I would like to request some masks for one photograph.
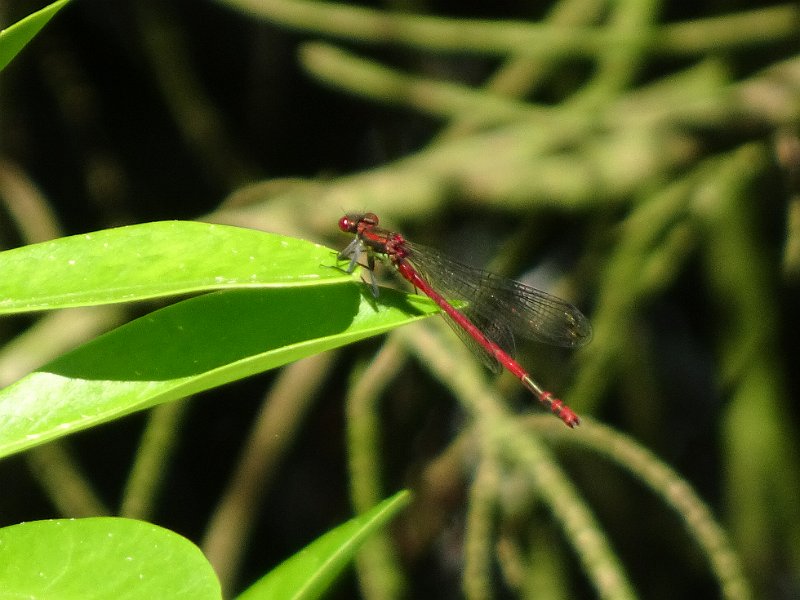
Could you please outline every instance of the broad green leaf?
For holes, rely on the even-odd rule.
[[[28,522],[0,529],[0,599],[75,600],[111,599],[120,600],[152,600],[158,598],[174,600],[217,600],[221,598],[220,585],[212,568],[199,549],[189,541],[175,533],[148,523],[129,519],[103,517],[95,518]]]
[[[0,31],[0,70],[4,69],[7,65],[69,0],[60,0],[32,14],[6,29]]]
[[[229,290],[198,296],[169,306],[120,327],[59,358],[0,391],[0,457],[132,412],[176,399],[285,364],[313,354],[376,335],[437,311],[431,301],[385,289],[377,301],[364,286],[351,282],[338,285]]]
[[[0,314],[132,301],[227,288],[312,285],[349,281],[351,276],[335,268],[335,251],[303,240],[243,228],[195,222],[171,221],[141,224],[68,237],[22,247],[0,253]]]
[[[410,502],[410,492],[401,491],[364,514],[354,518],[324,535],[281,564],[241,594],[236,600],[263,600],[280,598],[282,600],[312,600],[320,597],[330,586],[333,581],[352,560],[356,553],[367,538],[383,526]]]

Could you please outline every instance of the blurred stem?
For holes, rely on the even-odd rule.
[[[788,127],[776,133],[774,141],[777,159],[784,174],[785,185],[789,199],[786,211],[786,239],[783,256],[783,266],[784,272],[788,278],[796,281],[800,275],[800,130],[796,127]]]
[[[531,94],[540,83],[558,67],[554,61],[531,57],[525,54],[520,54],[508,58],[504,63],[489,79],[483,87],[486,92],[503,97],[522,99]],[[545,20],[548,24],[558,26],[577,26],[590,23],[599,18],[605,7],[605,2],[598,0],[562,0],[555,4]],[[459,116],[436,136],[436,142],[457,137],[462,137],[484,125],[482,113],[467,112]]]
[[[432,115],[448,119],[480,111],[482,125],[512,122],[518,120],[538,120],[543,122],[549,118],[551,110],[478,90],[460,84],[450,83],[404,74],[368,59],[363,59],[328,44],[317,42],[303,44],[300,51],[300,59],[304,67],[317,78],[351,93],[395,104],[407,105]]]
[[[425,367],[432,371],[439,380],[449,388],[481,425],[482,431],[490,431],[498,446],[496,451],[506,460],[510,460],[526,470],[538,493],[578,555],[585,572],[601,598],[636,598],[631,585],[619,560],[595,518],[577,490],[541,442],[522,428],[520,419],[510,416],[499,397],[487,387],[477,365],[467,356],[465,348],[449,337],[446,344],[442,334],[436,336],[431,328],[417,325],[398,330],[397,334],[407,346],[412,349]],[[554,427],[563,426],[551,417]]]
[[[106,305],[101,306],[66,309],[44,314],[32,326],[0,348],[0,386],[8,385],[66,352],[122,323],[128,314],[122,305]]]
[[[695,211],[704,227],[705,255],[707,278],[717,306],[716,324],[719,332],[720,387],[730,398],[722,429],[728,467],[725,471],[727,500],[733,532],[755,573],[771,572],[773,564],[789,561],[792,572],[800,571],[800,507],[796,501],[800,480],[797,471],[785,466],[795,464],[800,453],[791,425],[784,416],[790,412],[781,361],[779,308],[776,303],[779,282],[771,274],[770,260],[760,239],[761,229],[756,208],[747,200],[750,190],[769,166],[768,154],[762,144],[751,144],[730,155],[716,178],[709,180],[695,205]]]
[[[67,351],[118,324],[124,319],[124,309],[119,306],[101,306],[62,310],[44,315],[32,326],[0,349],[0,386],[5,386]],[[97,495],[64,441],[55,441],[32,449],[24,455],[33,476],[45,490],[50,500],[65,517],[84,517],[110,514],[109,510]]]
[[[571,107],[598,108],[633,83],[640,67],[646,62],[647,50],[643,43],[619,46],[611,46],[597,57],[594,74],[589,82],[583,86],[577,96],[567,101]],[[655,22],[660,12],[661,0],[620,0],[610,5],[611,13],[607,21],[606,30],[614,35],[625,36],[629,35],[635,39],[646,39],[640,33],[654,31],[657,26]]]
[[[786,218],[786,240],[783,258],[783,267],[786,274],[796,281],[800,276],[800,192],[790,199],[787,205]]]
[[[453,512],[458,510],[463,504],[463,489],[470,475],[474,461],[476,437],[474,426],[461,430],[457,437],[437,456],[426,465],[415,487],[415,501],[410,508],[407,520],[410,524],[407,530],[408,535],[403,541],[403,547],[407,549],[408,556],[412,558],[425,554],[431,543],[452,520]]]
[[[557,66],[551,61],[533,58],[524,52],[509,58],[496,73],[495,72],[484,87],[487,91],[509,97],[523,98],[531,93]],[[600,18],[607,5],[603,0],[562,0],[553,5],[550,14],[546,17],[544,22],[552,26],[563,28],[579,27],[591,23]]]
[[[229,590],[235,581],[256,517],[259,513],[258,506],[266,494],[281,460],[288,451],[333,361],[334,353],[326,352],[296,362],[283,369],[263,403],[245,443],[232,475],[210,520],[202,545],[203,550],[219,577],[223,590]]]
[[[598,303],[592,318],[594,333],[591,347],[580,350],[577,355],[582,367],[569,395],[580,408],[592,411],[617,375],[618,359],[622,351],[622,345],[630,342],[629,330],[632,322],[644,307],[648,297],[672,282],[666,275],[677,273],[680,265],[675,262],[670,270],[661,270],[665,276],[662,280],[643,279],[642,274],[658,264],[665,265],[658,257],[664,250],[663,241],[680,240],[669,235],[673,228],[682,224],[687,215],[692,193],[696,185],[712,174],[714,161],[702,164],[689,174],[659,190],[638,204],[626,219],[621,223],[615,248],[601,274],[598,292]],[[671,258],[681,257],[670,252]]]
[[[522,574],[520,600],[540,600],[539,590],[551,588],[553,592],[549,600],[570,600],[574,597],[567,584],[569,578],[564,576],[563,568],[564,562],[564,551],[558,543],[558,532],[540,524],[532,524],[529,528],[525,546],[529,551],[519,558],[524,561],[521,566],[527,567]],[[523,555],[523,548],[518,548],[517,552]]]
[[[742,113],[765,125],[791,125],[800,115],[800,106],[796,101],[796,89],[800,82],[800,61],[795,59],[773,65],[742,82],[730,83],[728,70],[720,60],[708,59],[626,93],[611,88],[610,79],[587,93],[585,88],[572,99],[557,106],[542,106],[459,84],[404,73],[321,42],[313,42],[301,46],[300,60],[311,74],[332,86],[353,94],[392,105],[401,105],[438,118],[451,120],[468,113],[480,126],[518,124],[541,131],[540,135],[558,136],[564,145],[591,138],[599,130],[617,129],[625,131],[635,128],[650,130],[667,127],[703,126],[741,126]],[[624,78],[617,74],[613,80],[616,85],[623,85]],[[451,146],[440,143],[437,148]]]
[[[62,229],[58,219],[48,200],[18,164],[8,160],[0,160],[0,200],[5,206],[9,214],[16,224],[23,242],[27,244],[41,242],[57,238],[62,234]]]
[[[447,200],[458,198],[462,206],[526,215],[544,206],[568,212],[614,208],[650,194],[666,180],[681,179],[705,149],[686,133],[687,128],[726,127],[750,136],[754,125],[764,128],[796,122],[800,115],[797,91],[800,80],[800,59],[795,58],[776,64],[739,83],[725,86],[728,76],[722,63],[711,59],[632,92],[607,106],[600,115],[595,110],[582,114],[551,109],[550,118],[511,123],[461,138],[446,140],[422,151],[380,167],[327,181],[325,186],[313,181],[297,182],[271,193],[268,211],[259,206],[215,213],[213,221],[270,229],[278,221],[287,230],[328,235],[343,206],[365,206],[388,219],[401,219],[411,222],[425,223]],[[607,135],[623,140],[639,140],[638,144],[620,144],[618,148],[608,149]],[[583,157],[584,145],[592,145],[591,154]]]
[[[694,102],[677,103],[673,94],[668,105],[654,108],[652,95],[642,94],[644,106],[637,106],[633,98],[617,110],[613,104],[604,112],[541,108],[487,94],[467,87],[409,77],[321,44],[304,46],[304,60],[337,85],[358,86],[358,91],[373,97],[380,96],[391,102],[409,103],[416,108],[448,118],[456,117],[468,110],[482,114],[482,124],[510,119],[513,124],[465,138],[443,142],[391,165],[342,180],[328,189],[331,194],[354,197],[368,196],[375,205],[391,190],[403,189],[405,198],[414,197],[419,204],[433,194],[440,195],[448,190],[458,190],[462,196],[481,198],[484,205],[495,201],[507,210],[516,206],[531,207],[533,198],[575,208],[585,202],[595,206],[600,198],[620,198],[641,187],[642,181],[652,181],[654,173],[673,171],[678,164],[694,158],[691,139],[663,125],[665,120],[681,118],[673,112],[696,109]],[[687,82],[708,81],[709,70],[706,65],[699,74],[692,71],[661,84],[685,90]],[[689,100],[694,91],[682,91],[683,100]],[[416,185],[414,193],[407,190],[410,183]],[[605,134],[597,136],[597,128],[603,128]],[[706,82],[699,93],[706,95]]]
[[[677,55],[712,52],[723,49],[743,48],[752,45],[761,45],[769,41],[796,41],[800,28],[800,7],[795,2],[766,8],[701,19],[697,19],[661,27],[656,30],[653,45],[659,52],[670,53]]]
[[[135,3],[142,32],[141,38],[151,68],[161,88],[163,97],[172,113],[176,125],[182,133],[186,144],[210,170],[217,179],[230,189],[254,178],[255,170],[238,151],[227,132],[222,113],[217,109],[199,81],[194,75],[196,70],[189,56],[186,43],[182,36],[182,28],[175,20],[169,3],[147,1]]]
[[[374,507],[384,498],[386,493],[382,485],[381,466],[379,461],[381,454],[381,430],[379,403],[385,389],[403,367],[407,355],[395,337],[390,335],[384,345],[365,370],[356,369],[346,397],[347,433],[351,499],[355,513],[363,513]],[[388,599],[402,597],[406,586],[388,531],[382,529],[367,539],[357,556],[358,578],[364,597],[370,600]]]
[[[600,597],[619,600],[638,598],[621,561],[594,515],[576,487],[557,465],[555,459],[540,439],[529,435],[521,425],[521,419],[516,419],[513,427],[506,434],[506,450],[527,467],[540,495],[553,513],[578,556],[588,577]]]
[[[393,13],[343,4],[311,2],[299,0],[217,0],[230,7],[287,27],[353,40],[383,45],[394,44],[432,50],[493,55],[564,56],[599,56],[613,47],[639,46],[648,53],[685,56],[794,39],[800,23],[800,8],[792,4],[663,26],[652,32],[625,31],[621,33],[598,28],[544,25],[513,20],[499,21],[472,19],[455,19]]]
[[[163,481],[167,474],[180,431],[180,427],[188,408],[187,398],[156,407],[150,411],[147,424],[124,490],[120,510],[120,516],[145,520],[151,520]]]
[[[497,440],[492,439],[492,431],[480,431],[482,453],[472,486],[471,484],[465,532],[464,551],[464,570],[462,586],[466,600],[488,600],[493,597],[492,573],[494,549],[497,495],[501,485],[502,478],[499,472],[499,462],[496,453],[498,449]],[[483,428],[479,425],[479,431]]]
[[[66,517],[75,518],[110,515],[111,513],[94,491],[89,480],[80,469],[78,464],[68,451],[66,443],[59,440],[29,450],[24,456],[32,473],[60,514]]]
[[[731,600],[747,600],[753,596],[750,585],[744,574],[740,558],[734,550],[726,533],[714,518],[712,511],[682,477],[651,452],[637,442],[610,428],[587,418],[582,426],[581,436],[576,436],[571,432],[549,427],[550,418],[537,416],[526,420],[531,429],[539,434],[590,449],[608,458],[621,468],[627,470],[656,493],[668,505],[673,508],[685,523],[689,533],[698,544],[707,558],[720,585],[722,597]]]

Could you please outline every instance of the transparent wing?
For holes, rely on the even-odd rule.
[[[462,310],[488,337],[512,356],[515,349],[513,334],[547,344],[571,348],[582,346],[591,339],[591,327],[587,318],[575,307],[566,301],[524,284],[455,261],[435,249],[407,243],[408,258],[424,278],[449,300],[459,300],[469,304]],[[463,339],[473,339],[454,323],[450,323]],[[483,348],[476,343],[467,343],[471,347]],[[484,351],[492,362],[498,362]]]

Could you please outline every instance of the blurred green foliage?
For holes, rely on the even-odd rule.
[[[351,355],[226,390],[162,432],[160,465],[176,464],[147,502],[161,523],[200,540],[228,589],[236,589],[353,511],[365,510],[400,486],[414,489],[415,501],[394,533],[380,539],[358,560],[358,589],[365,598],[416,597],[791,597],[800,594],[800,454],[798,450],[798,277],[800,265],[800,11],[796,4],[563,1],[533,7],[528,4],[387,3],[378,7],[300,0],[224,0],[184,3],[87,1],[72,5],[4,71],[0,96],[0,194],[7,217],[0,236],[6,247],[133,222],[183,217],[244,226],[345,245],[334,224],[344,210],[371,210],[412,238],[555,291],[585,309],[596,331],[592,344],[568,359],[542,348],[519,347],[520,361],[585,417],[583,428],[570,433],[553,417],[532,418],[514,381],[491,386],[458,344],[437,329],[406,328]],[[123,308],[65,322],[55,313],[38,321],[5,321],[0,367],[5,384],[131,314]],[[119,480],[142,423],[130,421],[115,433],[82,433],[56,468],[74,468],[72,481],[113,500],[127,487]],[[25,501],[0,500],[10,522],[51,514],[48,501],[70,516],[91,504],[64,505],[51,486],[46,497],[28,488]],[[267,419],[272,428],[254,427],[241,452],[262,447],[258,480],[247,479],[235,457],[253,418]],[[221,486],[231,478],[220,504],[245,480],[246,508],[224,523],[213,520]],[[42,482],[35,452],[0,468],[0,478]],[[256,417],[242,401],[273,385]],[[28,2],[8,2],[0,19],[30,13]],[[241,533],[227,546],[215,546],[214,534],[228,528]]]

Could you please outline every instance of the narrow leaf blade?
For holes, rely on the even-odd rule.
[[[352,277],[335,268],[335,251],[303,240],[243,228],[195,222],[170,221],[148,223],[99,231],[26,246],[0,253],[0,314],[133,301],[228,288],[294,286],[348,282]]]
[[[383,526],[410,502],[411,496],[408,491],[401,491],[365,513],[354,518],[322,536],[281,564],[241,594],[236,600],[257,600],[279,598],[287,600],[314,600],[322,596],[334,580],[352,560],[358,550],[367,538]]]
[[[55,360],[0,391],[0,457],[121,416],[271,369],[307,356],[375,335],[437,312],[432,302],[386,289],[377,302],[362,285],[350,284],[307,287],[228,290],[185,300],[128,323]]]
[[[69,0],[59,0],[25,18],[0,32],[0,70],[4,69],[7,65],[36,35],[49,21]]]

